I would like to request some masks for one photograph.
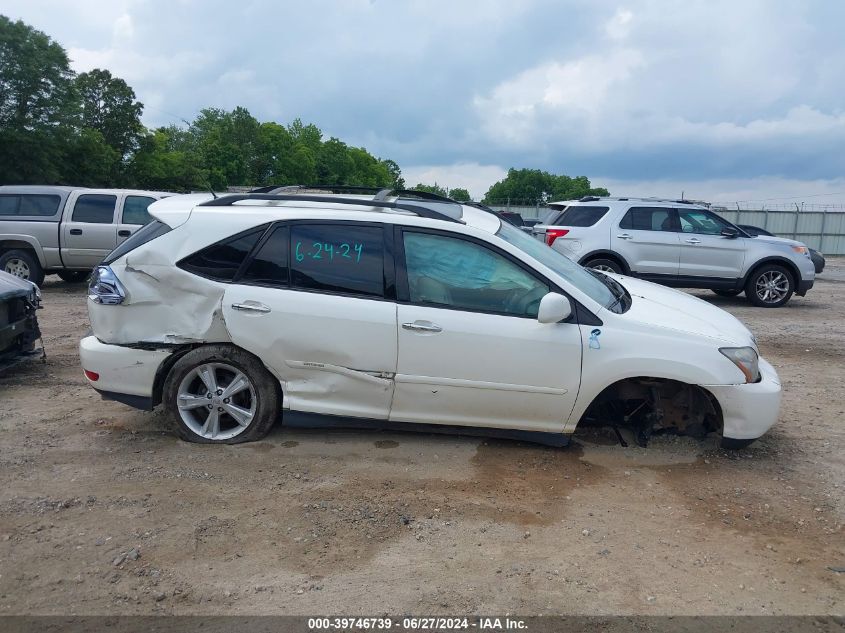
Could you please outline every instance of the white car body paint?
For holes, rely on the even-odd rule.
[[[172,197],[153,204],[149,213],[175,229],[118,259],[110,266],[127,291],[122,305],[88,304],[94,336],[84,338],[79,348],[83,368],[100,374],[96,389],[152,397],[156,370],[171,353],[166,344],[231,342],[258,356],[281,383],[285,408],[309,412],[400,421],[571,433],[595,397],[615,381],[635,377],[665,378],[703,387],[718,400],[724,419],[725,436],[740,439],[759,437],[777,420],[781,385],[773,368],[761,359],[762,381],[747,385],[741,371],[718,351],[720,347],[757,347],[749,330],[729,313],[684,293],[630,277],[615,276],[633,297],[632,307],[622,315],[611,311],[525,252],[495,235],[501,222],[493,215],[465,205],[462,223],[449,223],[402,213],[368,210],[364,199],[361,208],[331,207],[330,203],[281,202],[240,204],[236,207],[196,207],[210,195]],[[542,324],[535,320],[303,291],[212,281],[183,270],[174,264],[208,245],[253,227],[284,219],[351,220],[431,228],[475,237],[508,253],[558,285],[604,323],[598,326],[563,323]],[[442,333],[408,331],[403,323],[437,323]],[[235,311],[233,303],[256,302],[270,309],[262,313]],[[124,346],[140,343],[155,348],[150,351]]]

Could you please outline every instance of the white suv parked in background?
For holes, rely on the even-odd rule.
[[[746,327],[730,314],[686,294],[643,281],[587,270],[486,211],[435,196],[386,190],[365,196],[291,193],[250,193],[217,198],[201,195],[171,197],[151,205],[155,219],[110,254],[92,275],[88,304],[93,334],[80,341],[81,363],[89,383],[106,397],[148,410],[161,403],[169,411],[182,438],[195,442],[230,443],[260,439],[284,410],[369,420],[546,432],[563,445],[581,421],[629,428],[643,445],[652,433],[721,434],[725,445],[744,445],[763,434],[778,418],[781,387],[775,370],[759,356],[756,342]]]
[[[536,237],[585,266],[598,270],[632,275],[673,287],[708,288],[722,296],[735,296],[744,291],[751,304],[763,307],[781,307],[795,293],[802,297],[813,286],[815,271],[808,248],[800,242],[776,237],[760,236],[754,237],[702,206],[683,201],[634,198],[585,197],[579,200],[553,203],[542,224],[536,225],[533,230]]]

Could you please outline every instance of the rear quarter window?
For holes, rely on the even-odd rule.
[[[0,216],[49,217],[54,216],[58,211],[61,200],[61,196],[48,194],[4,194],[0,196]]]
[[[610,207],[604,206],[579,206],[568,206],[558,217],[553,224],[558,225],[576,227],[587,227],[592,226],[598,222],[608,211]]]
[[[177,265],[184,270],[216,281],[231,282],[250,252],[256,245],[266,229],[268,225],[263,225],[215,243],[180,261]]]

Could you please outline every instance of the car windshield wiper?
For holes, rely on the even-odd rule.
[[[624,299],[626,295],[626,292],[623,286],[611,278],[598,271],[588,268],[587,269],[589,272],[606,286],[610,290],[614,297],[614,301],[607,306],[607,309],[611,309],[620,304]]]

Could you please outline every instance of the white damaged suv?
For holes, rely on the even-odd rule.
[[[87,301],[93,334],[80,341],[81,365],[90,384],[105,397],[147,410],[162,404],[171,415],[181,437],[194,442],[233,443],[261,439],[284,411],[350,418],[362,424],[437,425],[539,432],[563,445],[579,423],[605,424],[632,434],[643,446],[654,432],[721,436],[724,446],[744,446],[765,433],[778,419],[781,389],[776,371],[759,355],[755,339],[746,327],[729,313],[681,292],[633,278],[587,270],[484,209],[417,192],[373,191],[338,194],[290,188],[214,198],[208,195],[175,196],[153,204],[148,211],[157,219],[133,235],[94,269]]]

